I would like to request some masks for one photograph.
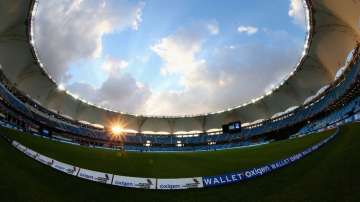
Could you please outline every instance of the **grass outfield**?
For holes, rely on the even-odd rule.
[[[0,139],[0,173],[0,201],[359,201],[360,197],[360,131],[360,124],[355,124],[344,127],[339,135],[335,139],[319,150],[290,166],[262,177],[235,185],[199,190],[171,191],[138,190],[115,187],[83,180],[60,173],[29,158],[14,148],[2,139]],[[323,133],[298,139],[283,141],[257,147],[233,150],[210,152],[188,153],[126,153],[81,147],[54,142],[48,140],[27,135],[22,135],[6,129],[1,129],[1,133],[6,133],[12,138],[40,153],[64,162],[90,169],[124,175],[151,177],[183,177],[220,174],[260,165],[274,161],[298,152],[328,136],[331,133]]]
[[[269,163],[287,157],[304,149],[320,141],[326,137],[334,133],[334,131],[330,131],[298,139],[279,142],[275,142],[271,144],[239,149],[207,152],[187,153],[148,153],[126,152],[90,148],[88,147],[82,147],[61,143],[38,137],[28,135],[7,129],[3,129],[5,134],[21,143],[25,146],[47,156],[65,163],[88,169],[126,176],[165,178],[173,178],[203,176],[217,175],[240,170],[244,168],[249,168]]]

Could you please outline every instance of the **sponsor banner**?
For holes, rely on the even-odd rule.
[[[26,155],[32,158],[36,159],[37,155],[38,156],[37,152],[34,151],[28,148],[23,152],[26,154]]]
[[[157,189],[167,190],[178,189],[200,188],[204,187],[203,186],[203,181],[202,177],[195,177],[193,178],[186,178],[168,179],[158,179],[157,182]]]
[[[113,174],[104,173],[90,170],[85,169],[81,168],[77,176],[81,178],[89,180],[98,182],[107,184],[111,184],[112,182]]]
[[[156,179],[154,178],[144,178],[130,177],[114,175],[113,181],[112,184],[113,185],[124,187],[134,188],[151,189],[156,189]]]
[[[271,166],[267,165],[265,166],[264,166],[247,170],[235,173],[232,173],[224,175],[205,177],[203,177],[203,183],[204,187],[209,187],[223,185],[229,184],[238,183],[242,181],[260,176],[272,171],[272,170]],[[275,166],[279,166],[280,167],[284,166],[285,161],[280,163],[280,161],[276,163],[274,163]]]
[[[54,164],[54,160],[46,156],[39,154],[38,155],[36,159],[38,161],[46,165],[51,166]]]
[[[15,147],[17,147],[19,143],[16,141],[12,141],[12,145]]]
[[[15,147],[19,150],[24,153],[28,156],[32,158],[36,158],[38,156],[37,152],[34,151],[30,149],[15,141],[14,142],[13,140],[12,145]]]
[[[76,176],[79,170],[79,168],[75,166],[64,163],[54,160],[52,164],[51,163],[51,167],[59,171],[72,175]]]
[[[318,149],[325,144],[335,137],[335,134],[316,144],[308,148],[301,152],[284,159],[280,160],[264,166],[233,173],[223,175],[215,176],[211,176],[203,177],[203,187],[210,187],[224,185],[229,184],[238,183],[245,180],[257,177],[289,165],[294,162],[300,159],[314,151]],[[158,182],[159,185],[159,179]]]
[[[16,148],[22,152],[26,152],[25,151],[27,148],[19,143],[20,144],[17,144]]]

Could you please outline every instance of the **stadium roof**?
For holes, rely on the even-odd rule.
[[[349,53],[355,47],[356,41],[360,41],[360,5],[359,1],[347,0],[338,1],[330,0],[305,0],[308,8],[308,38],[305,45],[303,57],[296,68],[283,83],[271,92],[247,104],[225,111],[199,115],[167,117],[126,114],[105,109],[98,107],[79,99],[60,89],[57,85],[45,71],[37,57],[33,44],[31,30],[33,13],[36,13],[36,0],[30,0],[26,3],[22,0],[1,0],[0,5],[0,68],[15,87],[47,108],[74,119],[107,126],[110,120],[118,119],[125,124],[127,129],[138,131],[146,131],[175,133],[179,131],[205,131],[220,128],[222,124],[239,120],[243,122],[253,122],[257,120],[270,118],[275,114],[285,111],[294,106],[302,105],[306,99],[314,95],[323,87],[333,82],[337,72],[344,64]]]

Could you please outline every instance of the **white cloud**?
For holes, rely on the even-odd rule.
[[[133,112],[140,108],[151,92],[147,86],[137,81],[131,76],[120,71],[128,67],[129,62],[125,60],[102,56],[103,40],[104,35],[125,30],[126,29],[138,30],[142,19],[142,11],[145,5],[144,3],[136,3],[125,0],[109,0],[105,1],[91,0],[46,0],[39,3],[39,10],[35,20],[35,39],[42,62],[45,64],[51,76],[55,78],[59,83],[66,83],[70,76],[67,72],[70,64],[80,60],[92,58],[101,57],[105,59],[100,68],[108,77],[105,81],[99,88],[95,88],[90,84],[82,82],[77,82],[66,86],[70,92],[92,102],[109,108],[122,109]]]
[[[122,110],[126,112],[141,113],[142,106],[144,106],[146,101],[151,93],[150,89],[145,85],[135,80],[131,75],[127,74],[118,75],[110,76],[99,88],[95,88],[89,84],[85,83],[78,82],[70,85],[68,88],[72,93],[79,95],[83,98],[91,102],[107,108]]]
[[[136,3],[124,0],[110,0],[106,1],[88,0],[46,0],[39,3],[38,13],[35,19],[35,41],[39,52],[40,58],[47,68],[51,76],[55,78],[58,82],[65,82],[70,75],[66,74],[70,64],[79,60],[102,56],[102,41],[104,35],[128,29],[137,30],[142,20],[141,16],[144,3]]]
[[[238,30],[239,33],[245,33],[249,35],[252,35],[257,33],[258,32],[258,28],[257,27],[249,26],[239,26],[237,30]]]
[[[170,36],[162,39],[158,43],[151,47],[151,51],[152,50],[162,58],[164,65],[161,69],[162,75],[175,74],[187,74],[193,71],[198,67],[199,63],[195,58],[196,53],[198,53],[200,49],[201,43],[200,41],[191,41],[191,39],[187,40],[187,39]]]
[[[141,22],[142,22],[142,11],[145,5],[145,2],[141,2],[139,6],[136,8],[135,15],[135,20],[133,20],[132,27],[134,30],[138,30]]]
[[[196,58],[197,53],[201,50],[202,44],[207,36],[212,33],[208,32],[207,26],[206,24],[198,25],[199,24],[186,28],[180,29],[173,35],[168,36],[159,40],[157,44],[151,46],[151,50],[155,52],[163,61],[163,65],[161,69],[161,73],[163,76],[170,75],[179,75],[183,81],[182,84],[186,86],[185,80],[190,76],[196,72],[205,62],[205,60]]]
[[[113,58],[107,58],[103,64],[102,63],[101,67],[107,74],[112,75],[121,73],[120,71],[127,68],[129,64],[126,60],[119,59]]]
[[[302,0],[290,0],[290,5],[288,15],[293,18],[293,22],[298,25],[304,28],[305,29],[306,24],[305,13],[305,9]]]
[[[194,34],[195,30],[202,34],[202,29],[191,29],[192,34],[183,34],[188,33],[183,30],[164,38],[152,47],[153,51],[161,57],[164,65],[163,67],[164,75],[171,74],[176,74],[180,76],[180,84],[185,87],[183,90],[170,92],[154,92],[151,94],[143,107],[142,111],[148,114],[166,115],[196,114],[221,110],[226,106],[235,106],[248,101],[252,98],[260,96],[264,94],[264,89],[268,89],[272,85],[280,81],[287,73],[291,71],[297,61],[296,61],[301,52],[302,42],[294,41],[290,35],[284,31],[280,31],[276,32],[269,30],[265,33],[270,39],[268,43],[256,44],[237,44],[220,48],[210,56],[206,60],[200,56],[204,49],[204,44],[209,36],[201,34]],[[286,44],[280,47],[272,44]]]
[[[210,23],[207,25],[208,31],[209,29],[210,34],[214,35],[218,35],[220,31],[219,26],[217,22],[212,22],[214,23]]]

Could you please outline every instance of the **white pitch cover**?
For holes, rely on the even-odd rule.
[[[64,163],[54,160],[52,165],[50,166],[57,170],[68,174],[76,176],[77,172],[78,174],[79,169],[78,167]]]
[[[113,174],[104,173],[90,170],[85,169],[81,168],[77,176],[81,178],[85,179],[102,183],[107,184],[111,184],[113,176]]]
[[[195,177],[193,178],[187,178],[169,179],[158,179],[157,182],[157,189],[164,189],[168,190],[175,189],[181,189],[198,188],[202,188],[203,186],[203,181],[201,177]]]
[[[54,160],[46,156],[39,154],[38,155],[36,159],[38,161],[46,165],[51,166],[54,164]]]
[[[113,185],[124,187],[134,188],[151,189],[156,189],[156,179],[154,178],[143,178],[131,177],[114,175],[114,178],[112,184]]]

